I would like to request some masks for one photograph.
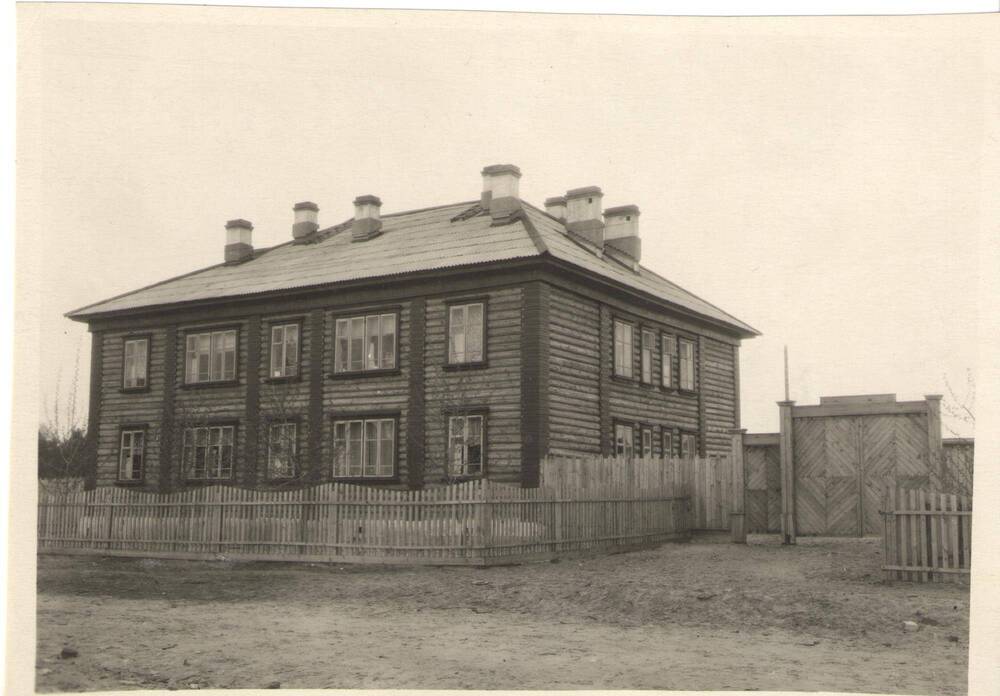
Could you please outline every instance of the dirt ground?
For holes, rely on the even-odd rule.
[[[969,596],[966,586],[882,582],[879,539],[801,539],[797,547],[781,547],[775,537],[761,537],[742,547],[711,538],[641,552],[561,562],[486,569],[300,565],[268,563],[198,562],[40,556],[38,571],[37,691],[65,691],[174,688],[409,688],[784,690],[935,694],[966,694]],[[79,651],[77,657],[59,657],[66,646]],[[919,631],[904,631],[905,620],[917,621]]]

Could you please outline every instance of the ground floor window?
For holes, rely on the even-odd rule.
[[[698,456],[698,437],[696,433],[685,432],[680,435],[681,456],[684,458],[689,458]]]
[[[297,473],[297,423],[293,422],[271,423],[269,430],[268,449],[268,476],[273,479],[282,478],[293,478]]]
[[[448,443],[448,460],[450,473],[454,476],[473,476],[482,474],[485,466],[484,447],[485,416],[481,414],[468,414],[449,416]]]
[[[638,456],[645,458],[653,456],[653,432],[651,428],[643,427],[641,430],[641,451]]]
[[[664,428],[662,435],[662,451],[664,457],[675,457],[674,438],[672,431]]]
[[[615,424],[615,435],[614,444],[616,456],[630,458],[635,455],[634,438],[634,427],[630,424]]]
[[[386,478],[394,476],[395,466],[396,438],[396,418],[359,418],[348,420],[339,420],[334,422],[334,456],[333,473],[334,477],[369,478]]]
[[[183,465],[189,479],[198,480],[229,479],[233,474],[233,455],[235,426],[231,425],[221,426],[201,426],[185,428],[183,439]]]
[[[145,429],[124,429],[121,433],[118,479],[122,481],[134,481],[141,480],[143,476],[144,461]]]

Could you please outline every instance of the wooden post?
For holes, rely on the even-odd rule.
[[[745,544],[747,540],[747,532],[745,498],[745,467],[743,437],[746,432],[746,429],[732,429],[731,434],[731,458],[732,472],[730,525],[732,542]]]
[[[928,439],[928,456],[927,467],[930,485],[935,488],[939,488],[948,475],[943,449],[941,427],[941,405],[942,395],[925,395],[928,417],[927,425]],[[939,478],[936,486],[934,476]]]
[[[796,544],[795,517],[795,494],[794,471],[793,438],[793,422],[792,411],[795,401],[780,401],[779,406],[779,418],[780,432],[779,437],[782,492],[782,510],[781,519],[783,544]]]

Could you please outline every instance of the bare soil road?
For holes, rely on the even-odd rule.
[[[969,594],[966,586],[887,584],[880,579],[878,539],[802,539],[797,547],[781,547],[773,537],[752,537],[748,546],[719,543],[669,544],[655,550],[574,561],[495,568],[416,568],[168,561],[40,556],[38,574],[37,690],[44,692],[168,688],[318,688],[703,689],[818,690],[926,694],[966,693]],[[77,650],[78,657],[59,657],[64,646]],[[906,620],[917,622],[919,631],[904,631]]]

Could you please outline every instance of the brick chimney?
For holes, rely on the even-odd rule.
[[[319,208],[315,203],[307,201],[298,203],[293,206],[294,217],[292,231],[294,240],[299,241],[309,238],[313,234],[319,229],[318,220],[318,214]]]
[[[638,220],[640,213],[639,208],[635,205],[627,205],[606,209],[604,213],[604,238],[606,246],[611,246],[632,258],[637,262],[641,260],[641,241],[639,235]]]
[[[521,209],[521,205],[519,197],[519,180],[521,176],[521,171],[517,166],[510,164],[487,165],[482,171],[483,183],[483,189],[481,197],[481,204],[484,209],[488,210],[494,219],[508,217],[513,213]]]
[[[224,251],[224,258],[226,263],[231,264],[241,263],[253,257],[252,233],[253,227],[250,222],[242,219],[235,219],[227,222],[225,226],[226,230],[226,243]]]
[[[601,218],[601,205],[603,194],[600,188],[596,186],[589,186],[570,190],[566,194],[566,226],[569,231],[586,239],[602,249],[604,244],[604,224]]]
[[[383,202],[375,195],[361,195],[354,200],[355,212],[354,219],[352,223],[352,241],[362,241],[374,238],[381,233],[382,223],[380,216],[380,208]]]
[[[567,202],[565,197],[561,196],[547,198],[544,203],[546,212],[561,221],[566,222]]]

